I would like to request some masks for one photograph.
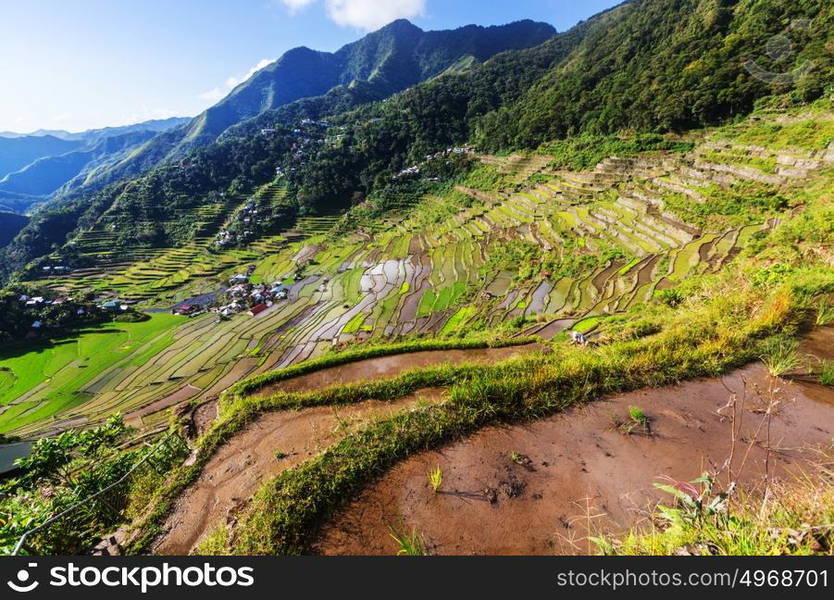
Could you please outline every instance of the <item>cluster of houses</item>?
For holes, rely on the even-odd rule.
[[[474,148],[462,147],[454,147],[425,156],[425,162],[444,158],[450,155],[458,155],[471,154],[475,152]],[[422,170],[420,165],[414,165],[404,169],[394,176],[394,179],[400,179],[418,176]]]
[[[312,119],[306,118],[301,120],[300,125],[304,127],[311,127],[311,126],[324,128],[328,128],[332,125],[327,121],[316,121]],[[269,127],[260,129],[261,135],[266,137],[273,136],[279,133],[279,128]],[[292,131],[297,135],[303,134],[303,129],[297,128]]]
[[[60,306],[66,304],[70,304],[74,302],[73,298],[64,295],[60,295],[52,299],[42,296],[31,296],[27,294],[21,294],[18,299],[27,309],[36,310],[50,306]],[[110,300],[96,305],[99,310],[107,312],[124,312],[129,310],[129,305],[118,300]],[[76,317],[84,317],[88,311],[86,307],[79,305],[75,310]],[[31,324],[31,329],[36,330],[43,328],[44,324],[41,319],[35,319]]]
[[[239,232],[232,231],[232,228],[223,228],[217,235],[216,244],[221,247],[233,246],[244,243],[252,239],[255,235],[255,228],[259,226],[263,220],[259,215],[259,211],[256,198],[253,196],[248,199],[247,203],[240,211],[236,217],[237,222],[241,224],[243,230]]]
[[[59,265],[54,266],[52,265],[42,266],[42,271],[45,275],[56,274],[58,273],[63,274],[71,272],[72,270],[69,266]]]
[[[211,310],[219,314],[221,318],[229,318],[233,315],[248,311],[249,316],[256,316],[273,306],[276,302],[286,300],[289,295],[289,291],[282,283],[277,282],[269,286],[262,284],[253,285],[249,280],[249,275],[239,274],[231,278],[229,282],[230,286],[225,292],[227,304]]]

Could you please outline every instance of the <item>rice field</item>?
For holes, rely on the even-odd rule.
[[[118,410],[127,414],[188,392],[191,403],[211,398],[241,378],[315,358],[338,346],[369,339],[380,342],[414,336],[464,336],[520,319],[544,324],[568,320],[576,329],[592,335],[601,320],[650,300],[657,290],[678,284],[690,275],[717,271],[743,249],[757,233],[773,226],[772,218],[756,223],[706,229],[689,222],[674,209],[673,196],[697,204],[704,186],[726,187],[737,181],[758,182],[790,186],[802,180],[802,173],[778,167],[787,160],[776,151],[761,160],[747,160],[752,152],[735,140],[708,139],[687,156],[657,155],[626,159],[611,157],[589,171],[578,173],[550,170],[548,157],[483,157],[484,164],[507,176],[512,188],[496,192],[457,186],[453,194],[419,199],[350,233],[333,235],[338,215],[301,217],[290,229],[261,237],[242,249],[212,250],[211,228],[222,221],[218,206],[205,208],[203,234],[183,247],[139,250],[129,258],[107,254],[114,232],[94,231],[83,233],[77,242],[89,256],[97,256],[96,266],[44,282],[67,291],[85,290],[137,301],[140,308],[166,306],[199,294],[213,292],[244,265],[255,264],[252,282],[281,282],[288,287],[288,297],[254,318],[244,313],[222,322],[210,314],[191,320],[156,312],[148,322],[104,327],[46,347],[0,358],[0,431],[35,435],[61,428],[65,423],[96,422]],[[513,268],[494,268],[489,258],[514,241],[535,249],[530,262],[559,265],[569,253],[592,257],[611,251],[616,258],[562,276],[542,267],[523,277]],[[163,422],[163,416],[154,412],[136,417],[140,426]],[[470,204],[461,206],[454,193],[469,196]],[[713,162],[729,156],[725,166]]]

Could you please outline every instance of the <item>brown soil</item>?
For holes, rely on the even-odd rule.
[[[427,351],[396,355],[365,360],[326,369],[280,382],[258,391],[255,396],[266,396],[281,391],[287,392],[310,391],[343,384],[393,377],[406,371],[447,363],[456,364],[465,362],[478,363],[492,363],[501,361],[533,351],[542,350],[543,346],[536,344],[530,344],[523,346],[461,350]]]
[[[502,348],[419,352],[365,360],[324,370],[283,381],[258,391],[254,396],[265,396],[281,391],[292,392],[311,391],[337,385],[396,376],[405,371],[445,363],[455,364],[463,362],[482,363],[499,362],[528,352],[546,350],[544,346],[537,344]],[[217,416],[217,401],[213,400],[200,406],[192,415],[193,435],[198,436],[205,432]],[[240,378],[223,377],[226,387]],[[166,399],[165,407],[174,405]],[[247,365],[246,369],[251,371],[251,366]]]
[[[443,390],[426,389],[394,402],[369,401],[342,407],[320,407],[298,411],[281,411],[263,415],[218,450],[204,468],[197,482],[188,489],[179,500],[164,526],[165,532],[155,544],[154,553],[166,555],[187,555],[204,534],[233,516],[254,493],[262,482],[276,476],[284,470],[302,463],[369,421],[415,406],[420,402],[436,402],[443,398]]]
[[[744,406],[740,440],[735,448],[734,478],[754,489],[763,485],[766,463],[772,476],[790,477],[797,469],[812,468],[814,449],[830,444],[834,431],[834,390],[813,383],[772,380],[762,365],[757,363],[718,379],[701,379],[674,386],[623,394],[528,425],[490,428],[435,452],[422,453],[399,464],[370,486],[323,528],[317,550],[323,554],[385,555],[397,552],[388,527],[399,524],[410,532],[413,528],[422,533],[431,551],[440,554],[491,554],[514,555],[594,552],[586,538],[589,534],[620,533],[647,520],[657,502],[666,497],[652,486],[664,477],[687,482],[707,470],[719,470],[731,454],[731,409],[727,408],[731,388]],[[834,328],[815,331],[800,350],[829,359],[834,351]],[[651,419],[651,434],[639,429],[628,435],[615,425],[627,419],[629,406],[640,406]],[[774,381],[781,404],[771,423],[769,460],[762,410]],[[431,491],[426,474],[439,465],[444,477],[438,494]]]
[[[192,427],[191,436],[198,437],[207,431],[218,415],[218,401],[214,399],[199,405],[195,408],[191,415],[191,423]]]
[[[182,404],[197,394],[201,392],[201,390],[190,385],[187,385],[166,397],[134,411],[130,412],[125,415],[125,422],[133,426],[141,427],[144,417],[165,409]]]

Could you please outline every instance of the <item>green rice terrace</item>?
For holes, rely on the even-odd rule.
[[[178,248],[139,248],[130,256],[113,256],[106,248],[118,231],[95,228],[70,241],[96,265],[39,281],[64,294],[90,293],[131,302],[151,316],[146,322],[104,324],[28,352],[7,352],[0,360],[0,432],[30,438],[103,423],[116,412],[140,432],[165,431],[179,418],[197,438],[190,461],[165,482],[129,534],[120,532],[120,551],[278,553],[356,551],[339,538],[352,517],[345,512],[318,537],[318,526],[369,480],[411,454],[498,421],[543,417],[578,400],[727,371],[758,356],[768,335],[795,334],[809,309],[832,291],[830,221],[834,167],[834,117],[827,108],[810,113],[772,114],[718,129],[674,138],[674,149],[609,156],[586,169],[571,169],[545,145],[539,153],[477,157],[475,166],[444,192],[417,198],[372,219],[358,206],[351,228],[338,216],[302,216],[278,231],[266,230],[233,247],[217,247],[218,233],[241,219],[247,197],[202,208],[191,243]],[[172,306],[202,302],[219,307],[242,280],[281,291],[271,302],[229,314],[203,309],[190,317],[170,314]],[[251,473],[224,491],[202,478],[245,453]],[[302,451],[290,452],[294,433],[269,438],[287,422],[287,408],[302,409],[317,437],[300,430]],[[805,234],[792,233],[821,223],[819,252],[802,267],[778,256],[804,253]],[[529,372],[543,391],[555,381],[561,392],[517,395],[513,380]],[[366,466],[334,478],[325,492],[315,487],[321,477],[353,459]],[[247,498],[232,529],[222,526],[233,501]],[[467,394],[496,400],[487,411],[462,400]],[[393,552],[387,529],[378,535],[379,552]],[[571,346],[569,331],[583,333],[590,346]],[[793,133],[811,128],[827,132],[804,138]],[[307,487],[315,488],[309,504],[299,501]],[[275,197],[280,179],[261,195]],[[341,417],[329,411],[330,404],[343,406]],[[327,369],[345,368],[328,380]],[[390,427],[403,432],[395,444]],[[581,392],[569,382],[586,381]]]
[[[300,217],[291,228],[254,239],[238,248],[216,249],[213,235],[222,225],[218,204],[202,208],[193,242],[179,248],[139,248],[133,256],[113,257],[106,248],[116,231],[89,231],[69,243],[96,260],[96,266],[41,281],[64,293],[93,292],[139,303],[139,309],[162,309],[217,290],[252,264],[251,282],[285,284],[288,296],[254,317],[242,313],[224,322],[211,313],[188,319],[153,313],[151,322],[90,332],[33,354],[2,359],[16,383],[1,396],[0,431],[33,436],[74,424],[98,422],[118,410],[143,427],[163,426],[169,407],[185,402],[197,403],[215,397],[237,380],[316,358],[352,342],[379,344],[415,336],[456,337],[504,330],[504,335],[553,337],[570,328],[589,335],[607,321],[674,289],[689,277],[719,272],[751,242],[765,237],[792,207],[798,190],[832,163],[827,147],[768,147],[750,143],[762,125],[752,122],[693,139],[694,148],[687,152],[659,152],[605,159],[589,170],[553,169],[550,155],[480,157],[481,166],[445,195],[417,199],[410,207],[361,224],[351,233],[335,234],[338,217]],[[117,351],[95,358],[98,343],[106,340]]]

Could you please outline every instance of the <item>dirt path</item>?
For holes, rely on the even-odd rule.
[[[197,482],[189,488],[179,500],[164,526],[164,533],[153,548],[156,554],[180,555],[189,553],[203,535],[232,515],[236,509],[249,499],[261,483],[321,452],[363,423],[415,406],[419,402],[436,402],[443,398],[443,390],[427,389],[390,403],[370,401],[343,407],[322,407],[293,412],[282,411],[263,415],[221,448],[209,461]],[[493,363],[543,348],[533,344],[506,348],[422,352],[371,359],[332,368],[288,380],[261,391],[262,395],[281,391],[309,391],[334,385],[394,376],[407,370],[445,363]],[[204,432],[216,415],[216,404],[210,403],[201,405],[194,417],[196,431]],[[275,454],[279,451],[288,456],[278,459]]]
[[[392,554],[397,550],[388,532],[391,525],[401,524],[409,533],[413,527],[423,535],[431,551],[440,554],[540,554],[588,552],[588,533],[619,532],[644,521],[663,495],[652,487],[663,476],[687,481],[725,462],[731,450],[729,410],[722,410],[730,396],[726,386],[740,395],[746,390],[742,437],[747,443],[737,446],[735,466],[738,470],[748,443],[756,439],[739,479],[754,486],[762,482],[766,455],[764,434],[756,431],[763,417],[760,411],[772,381],[761,364],[754,364],[719,379],[703,379],[669,387],[618,395],[526,426],[487,429],[439,451],[420,454],[396,466],[351,503],[324,528],[317,549],[324,554]],[[771,425],[770,473],[785,476],[798,468],[808,467],[815,447],[829,445],[834,434],[834,390],[811,383],[779,381],[778,397],[782,403]],[[640,406],[651,419],[652,435],[626,435],[613,424],[627,417],[629,406]],[[800,349],[823,358],[834,358],[834,328],[816,331]],[[428,486],[427,473],[439,465],[444,476],[438,495]]]

